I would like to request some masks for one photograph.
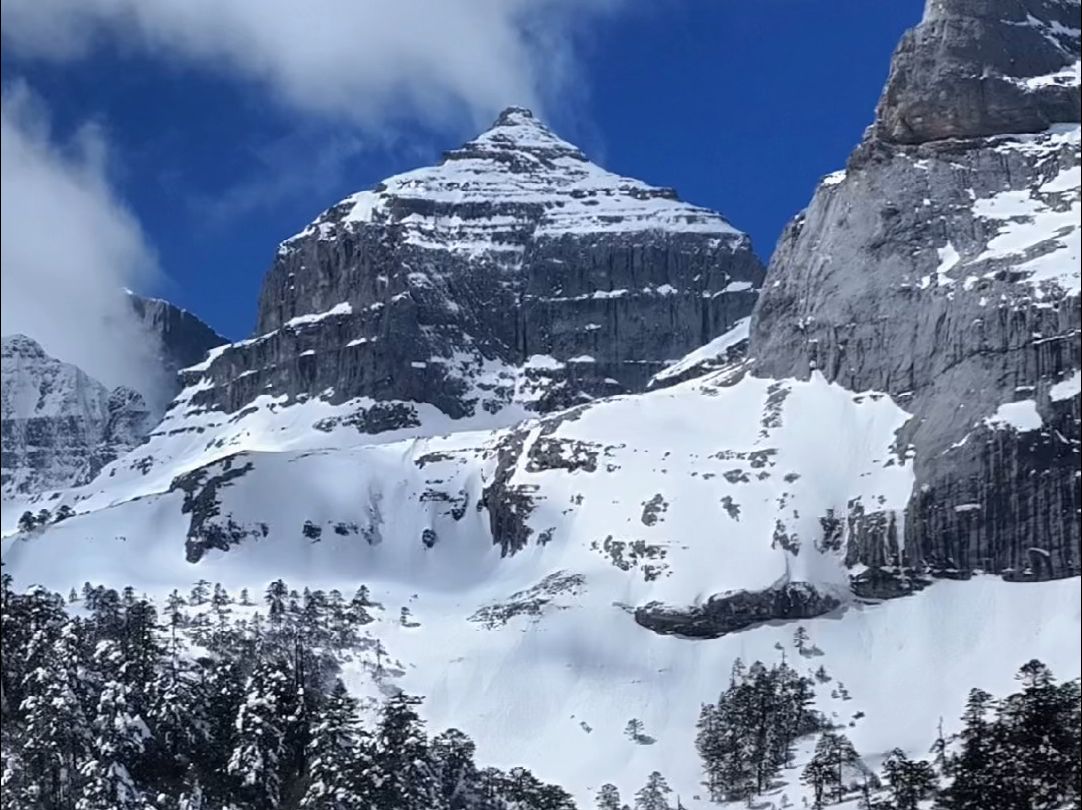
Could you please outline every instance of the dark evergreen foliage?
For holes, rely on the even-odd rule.
[[[704,784],[714,802],[746,799],[767,789],[778,772],[791,761],[794,742],[800,737],[812,733],[823,726],[822,718],[810,708],[814,695],[813,682],[783,662],[770,668],[757,661],[747,670],[739,660],[734,667],[729,687],[722,693],[717,703],[704,705],[700,714],[696,744],[706,775]]]
[[[454,728],[429,739],[417,710],[421,699],[398,693],[388,698],[372,728],[362,725],[359,705],[337,677],[338,654],[368,649],[375,642],[360,637],[356,628],[372,620],[366,609],[373,607],[364,588],[350,606],[339,592],[292,591],[280,580],[265,591],[269,620],[233,617],[234,601],[222,586],[200,580],[187,599],[175,590],[166,600],[162,614],[137,593],[84,585],[79,615],[69,614],[61,596],[39,589],[17,594],[5,575],[2,589],[0,686],[2,810],[280,810],[574,810],[567,792],[541,782],[523,767],[504,772],[475,766],[473,741]]]

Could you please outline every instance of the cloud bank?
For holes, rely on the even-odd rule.
[[[577,38],[599,14],[616,6],[621,0],[463,0],[459,2],[420,0],[313,0],[303,3],[280,0],[5,0],[1,9],[5,45],[20,56],[72,61],[111,41],[157,56],[175,59],[263,84],[282,102],[297,110],[333,116],[368,126],[399,120],[417,120],[437,124],[466,116],[485,124],[495,110],[512,103],[543,109],[546,103],[576,92],[574,57]]]
[[[117,198],[106,180],[107,150],[101,131],[90,125],[83,127],[69,143],[59,144],[52,138],[43,106],[23,85],[5,87],[0,112],[0,192],[4,200],[0,225],[0,267],[3,334],[22,333],[36,339],[51,355],[75,364],[108,386],[129,384],[153,400],[165,381],[155,360],[156,346],[149,345],[121,291],[125,287],[137,287],[152,283],[157,273],[156,261],[135,218]]]

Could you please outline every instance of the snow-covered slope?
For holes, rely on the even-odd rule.
[[[696,768],[690,748],[698,705],[714,696],[739,634],[712,646],[650,632],[646,609],[691,610],[736,588],[763,592],[796,582],[812,583],[821,598],[809,612],[838,616],[857,608],[848,587],[844,542],[826,542],[821,519],[861,501],[869,511],[888,515],[906,502],[911,484],[910,464],[891,445],[907,415],[884,396],[856,395],[818,379],[795,384],[745,377],[736,383],[720,374],[644,395],[615,398],[501,431],[466,432],[342,449],[270,449],[234,454],[176,479],[112,477],[109,489],[75,491],[62,499],[81,514],[29,536],[4,539],[3,557],[23,583],[40,582],[64,591],[85,581],[129,582],[160,593],[197,576],[255,590],[278,575],[322,587],[367,585],[394,611],[407,605],[421,627],[404,628],[390,617],[377,628],[390,654],[403,662],[405,673],[395,684],[426,694],[433,721],[466,725],[493,762],[529,762],[539,775],[562,782],[584,802],[601,779],[634,784],[652,767],[668,772],[686,797],[696,790]],[[635,715],[659,743],[625,750],[622,728]],[[356,690],[376,690],[361,667],[349,675]],[[558,739],[585,734],[570,756]]]
[[[149,414],[141,395],[124,387],[111,391],[77,367],[51,357],[34,341],[21,334],[3,337],[0,383],[2,390],[2,481],[4,498],[86,483],[105,465],[138,444],[146,430]]]

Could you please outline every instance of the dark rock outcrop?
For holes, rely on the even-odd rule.
[[[1045,131],[1051,124],[1079,121],[1080,101],[1077,67],[1079,48],[1079,5],[1071,0],[928,0],[923,22],[904,36],[895,55],[874,128],[876,137],[892,143],[912,144],[944,139]]]
[[[204,359],[210,349],[228,343],[226,339],[193,314],[162,299],[144,297],[128,291],[127,299],[136,317],[158,346],[158,358],[175,386],[169,396],[175,395],[181,383],[177,377],[179,370],[198,363]]]
[[[793,582],[760,591],[738,590],[712,596],[700,605],[683,608],[667,606],[654,602],[635,609],[634,618],[639,625],[658,633],[684,636],[691,638],[715,638],[769,621],[808,619],[823,615],[840,606],[841,602],[830,594],[822,592],[807,582]]]
[[[237,454],[179,476],[171,484],[170,491],[182,491],[184,495],[181,511],[191,517],[185,545],[187,562],[196,563],[211,549],[224,551],[248,538],[256,539],[267,536],[269,529],[265,523],[241,525],[229,515],[222,515],[220,490],[233,484],[252,470],[254,465],[241,454]]]

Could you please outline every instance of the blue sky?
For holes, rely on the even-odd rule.
[[[440,30],[412,35],[408,18],[367,25],[362,2],[348,24],[384,30],[372,61],[325,66],[340,47],[346,60],[359,59],[346,41],[294,55],[280,53],[289,31],[249,27],[245,0],[219,24],[237,26],[237,36],[223,36],[201,21],[164,14],[140,23],[139,32],[107,17],[111,5],[88,0],[100,12],[80,12],[71,0],[34,0],[52,8],[48,18],[14,0],[5,4],[3,75],[6,109],[13,94],[30,98],[39,138],[55,159],[99,173],[108,202],[123,212],[143,253],[131,261],[155,264],[154,273],[132,273],[133,284],[190,308],[230,338],[245,337],[252,329],[259,286],[279,241],[299,230],[329,204],[388,175],[437,160],[440,152],[470,137],[508,103],[535,105],[556,130],[611,170],[677,189],[684,199],[719,210],[752,237],[759,255],[767,259],[785,222],[805,205],[819,176],[841,167],[872,115],[896,40],[921,16],[921,0],[775,0],[649,3],[596,0],[590,14],[546,0],[557,23],[484,11],[464,26],[479,42],[441,52]],[[9,286],[12,258],[5,253],[5,299]]]

